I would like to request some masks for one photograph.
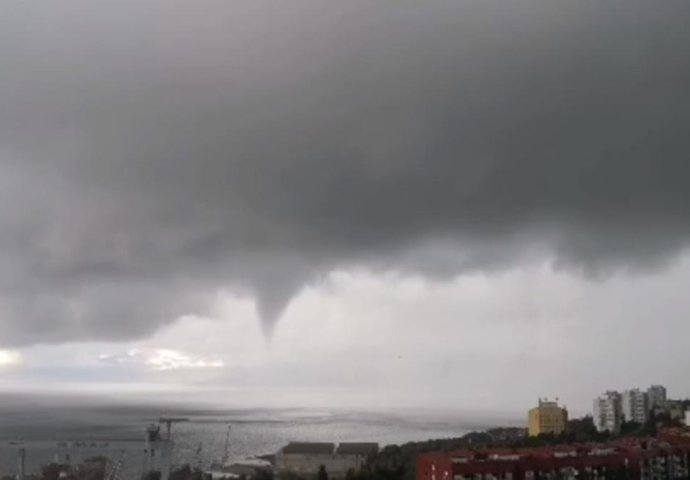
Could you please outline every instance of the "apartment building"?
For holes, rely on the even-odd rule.
[[[648,405],[650,410],[664,409],[666,405],[667,397],[667,392],[665,387],[661,385],[651,385],[647,391]]]
[[[619,433],[623,421],[622,413],[622,402],[621,395],[615,391],[609,391],[594,400],[593,411],[593,419],[596,429],[601,432],[607,431],[613,433]]]
[[[621,400],[621,405],[623,420],[627,422],[634,422],[644,424],[648,420],[650,408],[649,401],[647,393],[636,388],[636,389],[627,390],[622,393]]]
[[[546,399],[539,399],[538,406],[528,411],[528,432],[529,436],[537,436],[541,434],[552,434],[557,435],[566,431],[568,419],[568,414],[567,409],[559,406],[557,401],[549,401]]]

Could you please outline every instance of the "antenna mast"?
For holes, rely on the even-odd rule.
[[[226,434],[225,444],[224,451],[224,455],[222,461],[222,466],[225,466],[229,459],[229,452],[231,427],[229,424],[228,427]]]
[[[25,480],[25,468],[26,448],[21,443],[18,450],[18,462],[17,466],[18,470],[17,477],[18,480]]]

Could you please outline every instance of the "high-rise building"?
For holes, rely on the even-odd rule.
[[[615,391],[609,391],[594,400],[593,413],[593,419],[596,429],[601,432],[608,431],[612,433],[619,433],[622,422],[621,401],[621,395]]]
[[[627,422],[634,422],[642,424],[646,423],[649,416],[649,403],[647,393],[637,389],[625,390],[622,395],[622,409],[623,419]]]
[[[649,410],[664,409],[666,405],[667,396],[666,387],[659,385],[651,385],[647,391],[648,400],[649,404]]]
[[[567,429],[568,413],[564,407],[560,407],[556,401],[551,401],[539,399],[539,403],[537,407],[530,409],[528,413],[528,432],[529,436],[537,436],[541,434],[552,434],[557,435],[562,433]]]

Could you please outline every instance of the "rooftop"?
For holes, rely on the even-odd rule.
[[[444,458],[456,463],[463,459],[463,463],[483,463],[508,462],[512,460],[554,460],[567,457],[611,457],[623,455],[635,455],[642,456],[653,455],[657,452],[670,449],[675,449],[679,447],[687,449],[687,444],[677,434],[673,435],[669,434],[664,440],[652,438],[632,439],[622,439],[604,444],[585,444],[563,445],[544,447],[511,449],[499,448],[493,449],[465,450],[446,452],[432,452],[419,455],[430,460]]]
[[[368,443],[364,442],[362,443],[344,442],[339,444],[336,453],[346,455],[374,455],[378,452],[380,446],[376,443]]]
[[[291,442],[281,450],[285,454],[323,454],[328,455],[333,453],[335,449],[335,443],[317,442]]]

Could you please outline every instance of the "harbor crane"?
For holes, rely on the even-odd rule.
[[[161,480],[169,480],[171,467],[171,458],[173,449],[172,430],[172,425],[175,423],[189,422],[189,418],[177,417],[159,417],[159,423],[166,426],[166,432],[167,436],[166,440],[166,451],[165,458]]]
[[[123,463],[123,459],[121,458],[117,460],[117,461],[113,466],[110,472],[107,477],[107,480],[119,480],[119,474]]]

